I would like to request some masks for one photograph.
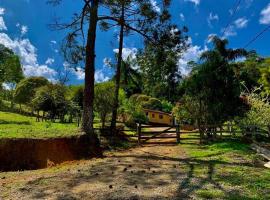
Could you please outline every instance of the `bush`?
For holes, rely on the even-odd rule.
[[[136,127],[136,123],[147,123],[148,121],[148,119],[143,110],[141,105],[137,103],[134,103],[132,100],[128,99],[130,100],[126,100],[123,106],[123,110],[124,110],[126,116],[126,120],[125,124],[129,127]]]
[[[164,112],[171,113],[173,109],[173,104],[166,100],[162,100],[161,102],[162,106],[162,111]]]
[[[143,103],[142,102],[142,107],[146,109],[157,110],[162,110],[162,104],[160,100],[156,98],[150,98],[149,100]]]
[[[268,99],[263,97],[259,94],[254,93],[256,92],[250,92],[252,93],[246,95],[246,101],[250,107],[250,109],[248,110],[243,118],[238,118],[237,120],[242,127],[251,126],[255,126],[259,127],[268,126],[270,125],[270,103]]]

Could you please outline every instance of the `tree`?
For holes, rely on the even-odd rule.
[[[46,85],[38,88],[32,101],[31,102],[35,110],[49,113],[50,118],[53,122],[54,121],[56,116],[60,117],[60,122],[64,122],[65,120],[65,115],[69,114],[71,117],[78,112],[77,106],[75,105],[70,101],[66,98],[66,90],[64,86],[60,84],[48,84]]]
[[[138,64],[142,72],[143,86],[143,92],[151,96],[162,99],[166,99],[172,102],[174,102],[178,99],[177,92],[181,79],[181,74],[178,65],[178,61],[182,54],[186,49],[188,45],[188,37],[184,35],[187,31],[187,28],[185,26],[182,30],[178,29],[176,25],[172,25],[168,22],[166,23],[161,21],[159,25],[155,27],[151,30],[154,40],[157,41],[157,45],[145,41],[145,47],[143,51],[139,53],[138,60]]]
[[[42,77],[30,77],[22,80],[18,83],[15,90],[14,95],[15,102],[19,103],[20,104],[29,104],[34,97],[36,91],[39,87],[44,86],[49,84],[49,82],[46,78]]]
[[[222,123],[233,118],[233,117],[242,113],[242,103],[240,96],[241,91],[240,82],[236,75],[231,62],[242,56],[246,56],[247,52],[243,49],[227,49],[226,46],[229,42],[215,37],[212,40],[214,45],[213,49],[203,53],[201,57],[203,63],[197,66],[192,72],[191,76],[186,79],[183,84],[187,95],[191,96],[194,100],[198,102],[198,109],[202,116],[198,119],[198,123],[215,124]]]
[[[259,81],[258,81],[260,85],[263,85],[263,89],[262,93],[267,96],[270,95],[270,58],[265,59],[263,62],[261,62],[259,70],[260,72],[260,76]]]
[[[261,88],[256,88],[251,91],[244,94],[247,105],[248,104],[249,108],[247,112],[245,113],[244,117],[238,118],[236,118],[236,120],[239,124],[241,128],[245,130],[250,127],[255,126],[255,128],[266,129],[267,133],[268,131],[268,135],[270,138],[270,104],[269,99],[265,98],[261,92]]]
[[[84,63],[85,77],[84,101],[83,120],[83,130],[89,135],[92,142],[93,147],[99,147],[99,142],[97,136],[94,131],[93,125],[94,115],[93,111],[94,93],[94,86],[95,64],[95,48],[96,34],[97,26],[99,21],[110,20],[123,25],[127,28],[135,31],[144,34],[138,30],[134,28],[128,22],[124,23],[122,20],[117,17],[106,15],[99,16],[98,13],[99,7],[102,5],[106,10],[107,1],[93,0],[82,0],[82,8],[80,12],[74,14],[74,17],[70,23],[62,23],[56,22],[53,27],[61,30],[68,29],[72,30],[68,34],[66,38],[66,42],[62,49],[63,49],[65,59],[70,63],[76,66],[80,64]],[[63,1],[59,0],[48,0],[48,2],[54,5],[57,5]],[[87,33],[85,34],[84,30],[87,30]],[[86,38],[86,46],[84,42]],[[103,14],[108,12],[104,11]],[[111,1],[112,3],[115,1]]]
[[[95,94],[94,107],[96,112],[98,113],[102,123],[102,128],[106,127],[105,126],[105,123],[108,116],[108,115],[112,113],[112,109],[114,101],[114,91],[115,85],[112,81],[108,81],[110,82],[107,82],[96,84],[95,89]],[[121,90],[120,90],[118,99],[120,99],[120,105],[122,105],[124,97],[124,92]]]
[[[23,74],[22,69],[20,62],[19,57],[12,52],[13,51],[9,49],[4,46],[5,45],[0,44],[0,85],[5,82],[8,83],[17,83],[23,78]]]
[[[112,114],[111,129],[115,129],[116,125],[117,111],[119,106],[118,97],[119,90],[120,86],[121,72],[122,67],[121,66],[123,63],[122,54],[124,38],[124,33],[128,34],[130,31],[134,31],[148,38],[147,33],[148,29],[147,28],[153,24],[159,14],[152,6],[151,1],[147,0],[109,0],[105,1],[107,6],[109,6],[111,13],[112,18],[103,18],[105,19],[109,19],[116,23],[120,26],[119,39],[119,45],[118,49],[116,70],[115,81],[115,94]],[[111,26],[116,26],[107,23],[106,21],[102,21],[103,26],[106,29]],[[167,7],[170,1],[164,1],[164,6]],[[133,24],[134,26],[132,27],[128,24]]]

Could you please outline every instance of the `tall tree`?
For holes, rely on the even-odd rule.
[[[82,8],[79,13],[75,13],[73,18],[71,22],[65,24],[57,22],[53,25],[54,28],[62,30],[63,29],[69,29],[73,30],[67,35],[65,45],[63,45],[63,50],[65,58],[72,64],[78,66],[78,63],[84,62],[85,78],[84,105],[83,118],[83,130],[87,133],[92,137],[93,141],[97,141],[97,136],[94,134],[93,123],[94,116],[93,111],[94,87],[95,58],[95,47],[96,33],[98,21],[104,22],[109,20],[110,21],[115,22],[117,26],[123,26],[127,29],[139,33],[145,37],[148,36],[142,31],[133,26],[134,24],[128,21],[123,21],[119,15],[107,15],[105,13],[115,12],[112,7],[117,8],[119,7],[119,1],[113,0],[104,1],[96,0],[82,0]],[[142,5],[142,11],[145,11],[151,4],[151,0],[143,0],[145,1],[138,0],[137,2]],[[49,3],[56,5],[62,2],[62,0],[48,0]],[[100,6],[104,9],[102,13],[106,15],[99,15],[98,16],[98,11]],[[136,5],[130,4],[131,5],[127,8],[131,10],[133,6],[136,7]],[[86,37],[86,48],[83,42]],[[86,35],[84,32],[86,28],[88,30]],[[127,1],[122,1],[122,4]],[[168,0],[164,2],[169,2]]]
[[[158,26],[152,28],[151,32],[153,37],[157,44],[153,44],[146,41],[144,50],[140,54],[138,57],[138,62],[143,75],[144,85],[143,89],[145,93],[151,96],[163,99],[167,99],[173,102],[177,100],[177,91],[176,91],[181,79],[181,73],[178,65],[178,61],[183,53],[186,49],[188,45],[188,37],[184,34],[188,31],[186,27],[180,30],[176,25],[173,25],[168,21],[165,23],[163,19]]]
[[[191,75],[184,83],[186,90],[186,94],[189,95],[198,102],[199,107],[198,108],[201,112],[201,118],[198,119],[199,123],[214,124],[219,124],[231,119],[235,116],[241,114],[242,103],[240,99],[240,82],[234,70],[234,64],[231,63],[238,58],[247,55],[247,52],[243,49],[233,49],[227,48],[228,41],[215,37],[211,39],[214,45],[213,49],[203,53],[201,57],[203,63],[196,66]]]
[[[77,66],[80,64],[84,65],[85,76],[84,99],[82,130],[88,135],[91,141],[91,145],[95,150],[99,149],[100,144],[97,136],[94,131],[93,123],[94,117],[94,99],[95,67],[95,53],[96,35],[97,27],[99,19],[98,12],[101,1],[99,0],[81,0],[82,7],[79,13],[75,13],[70,23],[61,23],[57,21],[51,27],[58,30],[68,29],[72,30],[67,34],[62,50],[63,50],[65,59],[71,64]],[[60,4],[62,0],[50,0],[47,2],[56,5]],[[86,38],[86,44],[84,43]]]
[[[158,16],[160,14],[162,15],[163,13],[158,13],[161,11],[154,9],[151,1],[147,0],[109,0],[105,2],[109,7],[111,12],[111,16],[114,16],[110,20],[117,23],[116,25],[119,25],[120,30],[119,35],[119,40],[118,49],[116,70],[115,81],[115,91],[114,104],[113,108],[111,125],[112,131],[116,126],[117,110],[119,106],[118,97],[119,90],[120,86],[121,72],[123,62],[122,55],[124,38],[125,34],[127,35],[130,31],[134,31],[148,38],[147,33],[147,28],[154,23]],[[107,22],[106,20],[102,21],[103,27],[107,28],[115,25]],[[170,1],[164,1],[164,6],[168,6]],[[133,27],[130,27],[129,24],[133,24]]]

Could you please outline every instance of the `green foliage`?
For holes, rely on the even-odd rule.
[[[188,31],[185,27],[181,30],[177,28],[177,26],[166,23],[162,23],[153,28],[152,32],[155,44],[146,41],[145,48],[143,51],[139,53],[138,58],[138,64],[142,72],[143,88],[143,93],[144,93],[150,96],[162,99],[166,99],[172,102],[176,102],[179,98],[177,94],[178,89],[181,79],[181,75],[179,69],[178,63],[180,56],[185,50],[187,46],[187,38],[184,34]]]
[[[23,74],[22,69],[20,62],[19,57],[13,53],[10,49],[6,48],[4,45],[0,44],[0,85],[5,82],[10,83],[17,83],[23,78]]]
[[[161,102],[162,106],[162,111],[164,112],[171,113],[173,109],[173,104],[170,102],[166,100],[162,100]]]
[[[149,96],[142,94],[135,94],[130,97],[130,101],[134,102],[135,104],[139,104],[142,108],[155,110],[159,110],[162,111],[162,104],[160,100],[156,98],[153,98]]]
[[[144,112],[142,107],[141,104],[131,99],[127,100],[126,100],[123,106],[123,109],[125,113],[126,117],[125,124],[130,127],[136,127],[136,123],[147,123],[148,119]]]
[[[48,84],[48,85],[38,88],[34,97],[31,104],[35,110],[40,111],[48,112],[50,115],[51,119],[53,119],[57,116],[59,116],[62,123],[63,121],[64,123],[64,118],[66,114],[74,115],[78,113],[80,109],[79,109],[77,105],[67,99],[65,95],[65,90],[64,86],[60,85],[58,85]]]
[[[83,110],[83,105],[84,91],[84,87],[82,86],[78,86],[80,87],[76,87],[73,92],[71,96],[71,98],[72,102],[73,102],[80,107],[81,110]]]
[[[242,114],[243,109],[243,105],[240,99],[240,81],[235,73],[233,65],[229,63],[241,55],[245,56],[245,51],[241,49],[226,49],[227,41],[216,38],[213,39],[215,49],[205,52],[202,56],[203,63],[197,66],[192,72],[191,76],[186,79],[183,84],[183,88],[185,88],[185,93],[193,98],[199,105],[198,109],[201,114],[200,122],[211,124],[217,124],[222,123],[231,119],[235,116]]]
[[[266,59],[261,63],[260,68],[260,75],[261,75],[259,80],[259,84],[262,85],[263,85],[263,91],[262,91],[264,95],[270,95],[270,58],[269,58],[267,59]]]
[[[44,86],[49,84],[48,80],[43,77],[28,77],[30,78],[26,78],[19,82],[15,90],[14,97],[16,102],[20,104],[29,104],[34,97],[36,91],[39,87]]]
[[[190,96],[186,95],[184,95],[181,99],[181,103],[176,104],[176,106],[174,107],[172,112],[176,119],[178,123],[185,124],[196,124],[199,120],[203,118],[200,111],[201,110],[199,102],[194,98]]]
[[[111,81],[106,82],[97,84],[96,83],[95,90],[94,108],[97,113],[98,113],[102,123],[103,128],[104,128],[107,117],[111,114],[113,106],[114,94],[114,88],[115,86],[113,82]],[[123,90],[121,89],[120,88],[119,95],[119,104],[120,108],[121,106],[125,100],[125,95]]]
[[[257,93],[259,91],[255,90],[254,91],[246,95],[245,96],[246,101],[250,107],[249,111],[245,113],[245,115],[244,117],[237,120],[242,127],[251,126],[261,127],[270,126],[270,103],[268,99]]]
[[[160,100],[156,98],[150,98],[148,101],[143,103],[142,106],[144,108],[154,110],[160,110],[161,112],[162,108],[162,104]]]

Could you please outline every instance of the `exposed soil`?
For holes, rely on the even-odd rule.
[[[86,135],[82,135],[82,136],[63,138],[37,139],[0,139],[0,171],[8,171],[21,170],[38,169],[43,168],[50,167],[63,162],[68,161],[76,160],[84,158],[89,158],[101,155],[101,150],[97,149],[91,149],[91,141]]]
[[[62,199],[95,199],[97,200],[108,199],[181,199],[180,193],[181,189],[179,185],[179,180],[184,179],[187,175],[188,168],[185,164],[185,154],[178,145],[174,144],[165,145],[155,144],[147,144],[147,145],[133,148],[128,150],[111,152],[106,153],[106,158],[95,159],[84,161],[79,161],[58,166],[50,169],[34,171],[11,173],[7,173],[5,178],[0,179],[0,193],[3,199]]]

